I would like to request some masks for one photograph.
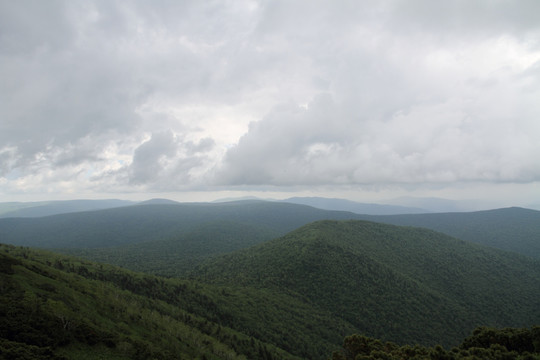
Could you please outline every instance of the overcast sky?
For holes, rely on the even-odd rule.
[[[280,198],[299,195],[339,197],[372,202],[402,196],[429,196],[493,200],[501,204],[540,203],[540,0],[356,1],[112,1],[0,0],[0,191],[3,201],[79,198],[145,199],[160,196],[190,201],[248,194]]]

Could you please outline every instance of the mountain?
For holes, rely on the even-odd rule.
[[[530,326],[540,321],[540,262],[527,257],[465,242],[430,230],[359,221],[337,221],[325,220],[308,224],[279,238],[236,252],[209,258],[193,272],[190,279],[162,278],[46,251],[0,244],[0,357],[23,359],[37,358],[44,359],[167,359],[171,358],[214,359],[326,359],[343,343],[347,347],[334,359],[351,359],[349,350],[367,349],[373,358],[422,358],[490,358],[503,356],[502,346],[536,344],[537,330],[505,330],[501,333],[479,329],[454,352],[446,352],[439,346],[427,349],[400,345],[409,344],[455,346],[478,325],[497,326]],[[396,341],[397,345],[363,337],[345,337],[355,333]],[[237,224],[227,223],[233,233],[244,228]],[[489,343],[502,345],[483,350]],[[139,258],[139,262],[155,260]],[[211,228],[206,235],[213,237]]]
[[[217,289],[203,289],[186,281],[165,279],[133,273],[106,265],[92,263],[54,254],[10,246],[0,245],[0,321],[0,358],[20,359],[169,359],[174,358],[205,359],[243,359],[250,358],[273,359],[299,359],[289,353],[272,345],[226,326],[227,320],[238,316],[225,306],[214,304]],[[230,297],[241,297],[238,303],[243,304],[245,298],[242,294],[230,293]]]
[[[479,211],[487,209],[491,209],[497,207],[492,203],[487,201],[471,200],[454,200],[432,197],[400,197],[388,201],[389,203],[407,207],[413,207],[426,209],[426,212],[464,212]]]
[[[254,196],[243,196],[239,197],[234,197],[220,198],[212,201],[212,202],[217,203],[229,202],[248,201],[274,201],[274,199],[265,199]]]
[[[219,203],[193,203],[141,204],[94,211],[73,213],[37,218],[10,218],[0,219],[0,240],[6,243],[45,248],[61,248],[74,254],[127,267],[132,269],[170,276],[178,276],[207,256],[237,250],[284,234],[310,222],[325,219],[361,219],[375,222],[429,228],[461,239],[527,255],[540,259],[540,211],[520,208],[509,208],[475,212],[391,215],[370,215],[318,209],[305,205],[280,202],[256,201],[239,201]],[[147,254],[153,260],[147,263],[139,261]]]
[[[540,262],[527,257],[469,243],[430,230],[351,220],[347,221],[319,221],[300,228],[280,238],[243,250],[207,261],[194,272],[194,279],[215,284],[267,289],[272,292],[298,296],[356,327],[360,333],[400,343],[418,343],[424,345],[442,344],[446,346],[455,345],[477,325],[502,326],[528,326],[540,323]]]
[[[423,214],[413,214],[382,216],[361,216],[366,220],[397,225],[407,226],[424,227],[456,237],[460,239],[526,255],[540,259],[540,211],[515,207],[509,208],[470,212]]]
[[[193,231],[202,225],[213,222],[234,222],[266,229],[281,235],[307,223],[321,219],[349,219],[359,216],[352,213],[322,210],[302,205],[257,201],[242,201],[226,203],[189,203],[167,204],[145,204],[87,212],[80,212],[37,218],[10,218],[0,219],[0,238],[4,243],[45,248],[86,248],[111,247],[147,241],[171,238]]]
[[[96,210],[112,208],[133,205],[134,203],[130,201],[118,200],[73,200],[59,201],[37,202],[14,202],[0,203],[0,218],[13,217],[39,217],[74,212]]]
[[[332,198],[312,197],[293,197],[281,201],[285,202],[306,205],[321,209],[330,210],[347,211],[360,214],[377,215],[407,214],[428,213],[429,211],[421,208],[379,204],[355,202],[349,200]]]
[[[87,249],[63,249],[62,252],[87,258],[92,260],[121,266],[136,271],[140,271],[157,275],[172,277],[180,277],[189,273],[193,267],[210,257],[219,254],[226,253],[245,248],[278,237],[281,233],[265,227],[250,225],[227,221],[215,221],[201,224],[185,233],[167,238],[141,242],[112,247]]]
[[[138,203],[138,205],[151,205],[176,204],[180,204],[179,202],[172,200],[160,198],[155,198],[153,199],[152,199],[144,201]]]

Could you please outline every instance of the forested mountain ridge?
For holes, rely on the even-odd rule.
[[[412,214],[429,213],[430,211],[424,209],[411,207],[384,204],[364,203],[343,199],[316,197],[293,197],[280,201],[291,203],[306,205],[321,209],[329,210],[348,211],[359,214],[376,215],[408,214]]]
[[[280,232],[264,227],[226,221],[216,221],[201,224],[184,233],[162,239],[140,242],[113,247],[88,249],[61,249],[62,252],[91,259],[95,261],[118,265],[136,271],[140,271],[157,275],[171,277],[181,277],[186,275],[197,265],[210,256],[230,252],[249,247],[280,236]]]
[[[322,210],[303,205],[250,200],[225,203],[174,203],[162,200],[154,200],[143,204],[111,209],[65,214],[38,218],[16,218],[0,219],[0,240],[7,243],[45,248],[55,248],[94,260],[116,264],[135,270],[170,276],[184,275],[185,271],[210,255],[238,250],[282,235],[310,222],[323,219],[361,219],[378,222],[429,228],[461,239],[540,258],[540,211],[518,208],[511,208],[465,213],[422,214],[406,215],[370,216],[341,211]],[[147,255],[149,262],[140,262]]]
[[[157,240],[173,243],[191,234],[207,224],[233,224],[257,228],[268,236],[259,238],[265,240],[284,234],[310,222],[325,219],[360,219],[397,225],[404,225],[429,228],[461,239],[527,255],[540,259],[540,211],[520,208],[510,208],[460,213],[443,213],[388,215],[363,215],[350,212],[318,209],[305,205],[254,200],[216,203],[176,203],[158,199],[136,205],[99,210],[64,214],[37,218],[0,218],[0,238],[5,243],[46,248],[82,248],[86,249],[114,247]],[[118,264],[129,266],[128,262],[117,257],[118,249],[112,249],[112,255],[102,249],[95,253],[88,251],[83,255],[101,261],[108,257]],[[138,247],[129,247],[130,258],[142,256],[135,253]]]
[[[0,270],[2,291],[0,297],[0,343],[2,358],[25,359],[107,358],[122,359],[169,358],[176,354],[180,357],[193,357],[220,351],[238,357],[231,348],[201,331],[206,320],[173,303],[160,301],[164,294],[156,294],[152,298],[143,295],[145,290],[155,291],[159,286],[159,280],[115,271],[109,268],[104,270],[90,263],[21,248],[1,246],[0,250],[1,266]],[[185,283],[169,289],[179,296],[190,293]],[[206,345],[212,345],[213,351],[205,351]],[[220,331],[232,334],[227,328]]]
[[[351,220],[347,221],[319,221],[305,226],[275,240],[208,261],[194,272],[194,278],[211,283],[255,287],[302,296],[371,336],[402,343],[409,343],[454,345],[478,325],[503,326],[528,326],[540,323],[540,262],[523,256],[468,243],[430,230]]]
[[[54,201],[30,202],[6,202],[0,203],[0,218],[11,217],[40,217],[75,212],[98,210],[132,205],[135,203],[131,201],[111,199],[109,200],[76,200]]]
[[[214,222],[235,222],[274,231],[281,235],[298,227],[313,221],[323,219],[344,219],[357,218],[355,214],[345,212],[321,210],[302,205],[257,201],[242,201],[227,203],[189,203],[167,204],[144,204],[96,211],[80,212],[36,218],[10,218],[0,219],[0,238],[4,243],[45,248],[89,248],[117,246],[145,241],[164,239],[174,237],[191,231],[204,224]]]
[[[364,220],[400,225],[423,227],[447,234],[460,239],[522,254],[540,259],[540,211],[516,207],[470,212],[415,214],[392,215],[382,216],[361,216]]]
[[[217,287],[179,279],[166,279],[124,270],[116,267],[43,251],[0,244],[0,354],[10,354],[7,358],[24,359],[36,358],[45,359],[164,359],[177,358],[200,359],[324,359],[337,347],[342,337],[356,331],[352,326],[309,304],[290,296],[248,288]]]

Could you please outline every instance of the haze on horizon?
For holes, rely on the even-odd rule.
[[[246,1],[35,1],[0,1],[0,196],[5,202],[79,198],[114,198],[143,200],[157,196],[192,202],[247,195],[272,198],[299,196],[341,197],[370,203],[405,196],[474,199],[500,206],[540,204],[540,2],[534,0],[462,1]]]

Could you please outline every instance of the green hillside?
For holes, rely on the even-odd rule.
[[[44,248],[71,249],[71,253],[84,256],[90,259],[122,265],[132,269],[167,275],[179,275],[202,259],[198,256],[203,248],[213,249],[207,253],[216,254],[235,250],[279,236],[311,222],[326,219],[342,220],[349,219],[360,219],[377,222],[428,228],[464,240],[519,253],[540,259],[540,211],[518,208],[512,208],[463,213],[419,214],[376,216],[361,215],[350,212],[323,210],[303,205],[263,201],[242,201],[223,203],[177,203],[155,200],[143,204],[102,210],[81,212],[34,218],[12,218],[0,219],[0,239],[6,243]],[[148,254],[150,262],[143,264],[139,260]],[[190,261],[181,254],[190,254]],[[220,238],[226,243],[219,246]],[[178,269],[171,271],[171,265]],[[234,228],[239,231],[232,233]],[[246,232],[251,239],[247,239]]]
[[[406,344],[418,344],[418,359],[430,358],[433,351],[447,359],[459,359],[436,345],[440,344],[448,349],[459,345],[464,359],[490,358],[497,350],[485,350],[479,358],[461,343],[477,326],[502,327],[529,327],[540,323],[540,263],[528,257],[468,243],[430,230],[359,221],[336,221],[325,220],[309,224],[276,239],[233,253],[209,258],[191,274],[191,279],[162,278],[50,252],[0,244],[0,353],[7,358],[26,359],[149,359],[328,359],[340,346],[352,334],[365,334],[360,340],[368,343],[372,359],[414,358],[401,355],[403,351],[413,354]],[[241,226],[233,222],[217,222],[194,228],[191,239],[194,257],[203,255],[205,245],[230,242],[232,247],[249,245],[249,230],[257,232],[258,227]],[[147,271],[164,271],[168,260],[156,264],[150,256],[146,261]],[[482,335],[474,341],[467,338],[472,347],[499,336]],[[231,228],[221,239],[213,239],[219,229]],[[348,359],[348,349],[334,354]],[[240,231],[247,231],[246,239],[236,238]],[[398,343],[384,346],[384,341]],[[206,236],[207,240],[195,243]]]
[[[103,359],[168,359],[172,358],[191,359],[323,359],[336,349],[344,336],[356,331],[351,325],[297,298],[264,290],[211,286],[178,279],[166,279],[132,272],[108,265],[92,263],[63,255],[0,244],[0,354],[12,354],[6,358],[23,359]]]
[[[203,224],[221,222],[236,223],[268,229],[282,235],[312,221],[323,219],[348,219],[355,218],[355,214],[345,212],[321,210],[302,205],[257,201],[239,201],[241,202],[218,203],[144,204],[96,211],[80,212],[36,218],[12,218],[0,219],[0,238],[4,243],[45,248],[88,248],[111,247],[148,241],[174,238],[195,230]]]
[[[11,217],[39,217],[67,213],[105,209],[124,206],[133,205],[134,203],[130,201],[110,199],[112,200],[76,200],[54,201],[32,202],[8,202],[0,203],[0,218]]]
[[[186,233],[169,238],[105,248],[83,249],[62,249],[63,252],[97,261],[121,266],[132,270],[170,277],[179,277],[184,276],[205,259],[214,255],[226,253],[245,248],[270,240],[281,235],[279,231],[273,231],[269,228],[226,221],[217,221],[202,224]]]
[[[540,323],[540,263],[523,256],[471,244],[430,230],[357,221],[319,221],[296,230],[281,238],[207,262],[196,271],[195,278],[217,284],[230,284],[268,289],[272,291],[298,295],[350,323],[367,335],[400,343],[407,343],[455,345],[478,325],[499,326],[527,326]]]
[[[469,212],[423,214],[390,215],[386,216],[362,216],[364,220],[407,226],[424,227],[456,237],[460,239],[522,254],[540,259],[540,211],[515,207],[483,211]]]

